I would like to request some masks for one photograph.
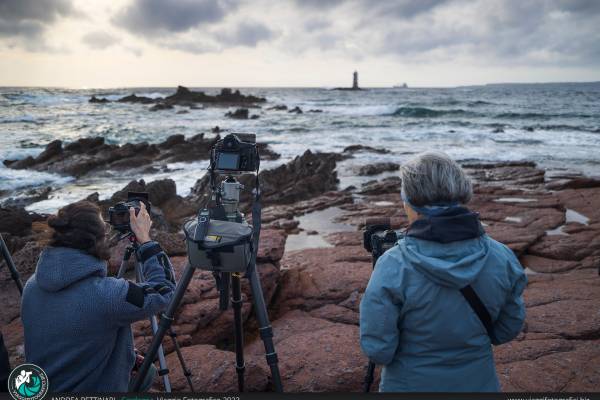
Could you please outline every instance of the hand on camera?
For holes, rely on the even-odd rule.
[[[129,211],[130,215],[130,222],[131,230],[134,234],[138,243],[142,244],[150,241],[150,230],[152,222],[146,208],[145,204],[142,202],[137,216],[133,207],[130,207]]]

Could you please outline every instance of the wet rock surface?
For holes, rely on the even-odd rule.
[[[401,180],[394,176],[369,182],[357,189],[337,191],[336,161],[341,159],[340,155],[307,152],[286,165],[261,173],[264,206],[258,268],[272,326],[285,391],[360,391],[366,363],[358,342],[359,303],[372,271],[371,255],[363,249],[361,230],[367,217],[390,217],[395,228],[407,225],[399,193]],[[466,166],[476,183],[470,209],[479,212],[487,234],[507,244],[519,257],[530,280],[524,296],[528,314],[523,332],[512,342],[494,348],[497,371],[504,391],[594,391],[600,387],[600,318],[600,278],[597,271],[600,266],[600,206],[600,187],[579,181],[580,177],[550,179],[532,163],[495,163]],[[195,389],[202,391],[237,391],[233,346],[233,312],[220,310],[214,278],[209,271],[197,270],[186,292],[174,324],[184,357],[192,370]],[[125,199],[127,190],[149,191],[153,206],[154,236],[168,252],[179,279],[186,264],[185,247],[179,229],[183,220],[197,212],[197,199],[178,197],[174,181],[162,180],[154,182],[133,181],[107,201],[97,201],[103,209],[117,201]],[[24,280],[33,273],[48,230],[43,218],[18,209],[2,209],[5,223],[0,227]],[[247,281],[242,279],[243,317],[245,331],[246,383],[248,390],[268,391],[273,390],[251,303],[252,297]],[[16,287],[4,267],[0,269],[0,323],[13,363],[23,361],[23,335]],[[174,390],[187,390],[187,385],[168,336],[164,342]],[[70,149],[53,144],[40,156],[43,164],[65,153],[105,144],[88,142],[70,144]],[[151,339],[150,323],[141,320],[133,326],[136,347],[145,350]],[[285,250],[287,242],[300,233],[323,241],[294,251]],[[332,208],[339,210],[326,221],[319,221],[318,226],[307,226],[300,217]],[[116,247],[110,264],[112,273],[117,266],[123,248]],[[186,138],[172,136],[166,147],[186,145]],[[349,147],[345,155],[358,151],[384,151],[379,149]],[[198,197],[204,187],[201,179],[196,185]],[[161,389],[158,379],[154,388]]]

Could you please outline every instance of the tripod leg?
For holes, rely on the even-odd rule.
[[[12,278],[16,284],[21,295],[23,291],[23,284],[21,280],[20,276],[15,266],[7,246],[1,234],[0,235],[0,250],[9,270],[10,274]]]
[[[158,328],[146,353],[145,359],[140,368],[138,375],[133,383],[132,390],[134,392],[138,392],[143,381],[143,377],[147,374],[153,359],[155,358],[164,337],[171,325],[174,319],[174,316],[182,300],[186,290],[193,276],[195,269],[188,263],[176,287],[174,295],[165,312],[161,316]]]
[[[188,369],[182,354],[181,349],[176,339],[177,334],[170,328],[168,331],[168,333],[171,338],[178,358],[183,371],[184,376],[185,376],[189,386],[191,392],[195,392],[194,391],[193,383],[191,378],[192,374],[190,370]]]
[[[231,286],[232,292],[232,299],[231,301],[234,312],[234,331],[236,360],[236,370],[238,378],[238,388],[240,392],[244,392],[244,378],[245,366],[243,348],[243,332],[242,309],[241,282],[239,273],[233,273],[232,276]]]
[[[247,277],[250,283],[254,304],[254,309],[259,325],[259,330],[260,336],[264,344],[267,362],[270,368],[275,391],[279,392],[283,392],[282,382],[278,365],[278,360],[273,341],[273,332],[269,320],[258,273],[254,261],[249,267]]]
[[[369,362],[367,368],[365,379],[363,386],[363,391],[366,393],[370,392],[371,387],[374,380],[375,364],[371,362]]]
[[[165,390],[165,392],[171,392],[171,388],[170,381],[168,376],[169,370],[166,361],[162,344],[162,342],[158,348],[158,359],[160,368],[157,374],[162,377]],[[137,261],[135,266],[136,280],[139,282],[143,282],[143,278],[141,268],[141,264]],[[151,328],[154,336],[158,329],[158,325],[157,321],[156,316],[152,316],[150,319]],[[126,262],[125,258],[123,264],[125,264]]]
[[[128,246],[125,251],[122,260],[116,277],[119,278],[123,278],[124,275],[126,271],[127,265],[133,251],[132,247]],[[140,279],[141,275],[139,277],[136,269],[136,279],[141,283]]]
[[[165,392],[171,392],[171,387],[169,378],[168,373],[169,375],[169,370],[166,361],[162,344],[158,347],[158,359],[160,368],[158,372],[158,376],[162,376]],[[157,319],[153,315],[150,320],[153,334],[155,335],[158,329]]]

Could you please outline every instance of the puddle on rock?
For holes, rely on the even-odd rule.
[[[299,228],[305,230],[297,234],[288,235],[285,247],[285,252],[310,248],[323,248],[334,247],[330,243],[325,240],[323,235],[336,232],[349,231],[355,231],[356,227],[348,224],[333,222],[334,219],[343,213],[342,209],[338,207],[331,207],[326,209],[312,212],[296,218],[299,222]],[[317,234],[309,235],[305,232],[314,231],[318,232]]]
[[[395,203],[390,201],[379,201],[372,203],[376,206],[382,207],[393,206],[395,205]]]
[[[566,223],[575,222],[575,223],[579,223],[584,225],[588,225],[589,222],[589,218],[580,213],[577,212],[571,209],[566,209],[565,215]]]
[[[504,220],[504,221],[509,222],[521,223],[522,222],[522,218],[520,217],[506,217]]]
[[[573,223],[578,223],[584,225],[589,225],[589,218],[582,214],[575,211],[571,209],[566,209],[565,216],[565,224],[562,225],[554,229],[546,231],[546,235],[550,236],[559,235],[569,236],[569,234],[563,231],[566,224]]]
[[[494,200],[495,202],[512,203],[522,203],[537,202],[537,199],[526,198],[514,197],[507,197],[503,198],[499,198]]]

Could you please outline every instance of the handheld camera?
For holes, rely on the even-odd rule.
[[[108,213],[108,222],[114,229],[123,234],[127,234],[131,232],[130,221],[130,214],[129,209],[134,207],[136,216],[138,215],[141,207],[141,203],[144,203],[149,214],[151,209],[151,204],[149,201],[148,193],[144,192],[128,192],[127,197],[127,201],[123,202],[120,202],[109,208]]]

